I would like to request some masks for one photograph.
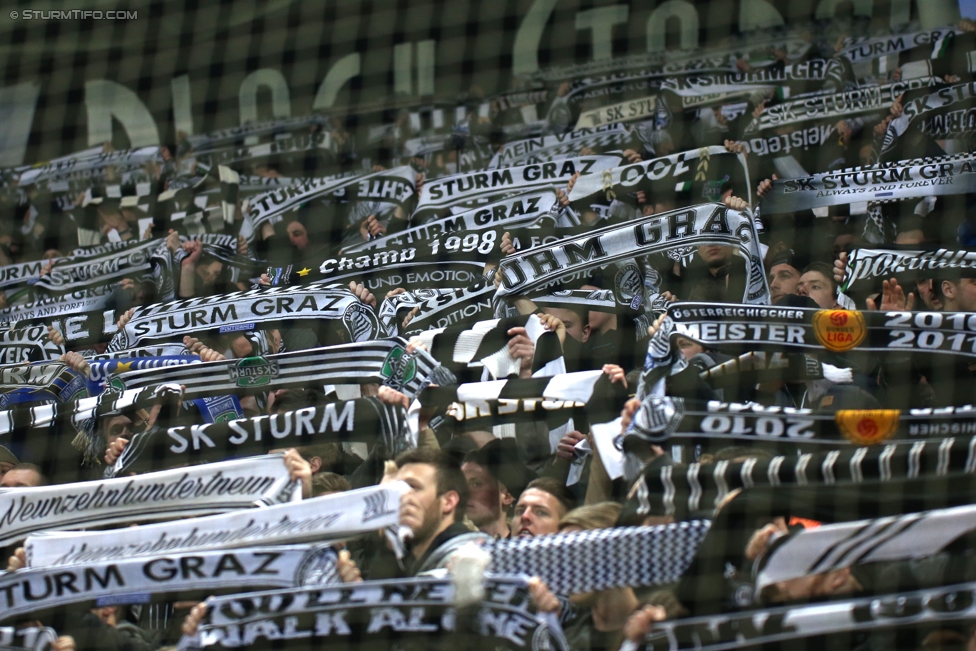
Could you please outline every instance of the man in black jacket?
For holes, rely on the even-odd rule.
[[[394,478],[408,483],[411,490],[402,496],[400,507],[400,523],[410,529],[409,553],[404,565],[406,576],[413,576],[430,570],[444,567],[451,554],[467,540],[488,538],[485,534],[473,533],[461,523],[469,496],[466,480],[457,462],[448,454],[440,450],[421,448],[403,453],[396,461],[398,469]],[[344,582],[362,581],[360,570],[345,549],[340,555],[337,565],[338,572]],[[368,579],[394,578],[386,575],[389,569],[367,568]]]

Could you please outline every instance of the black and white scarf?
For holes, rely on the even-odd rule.
[[[415,321],[433,311],[440,311],[449,308],[453,310],[474,301],[482,295],[487,303],[485,307],[486,318],[490,318],[492,311],[490,297],[494,295],[494,289],[485,280],[469,287],[458,289],[436,288],[421,288],[403,292],[384,298],[377,311],[379,320],[386,336],[397,336],[401,334],[402,321],[410,310],[416,307],[421,309],[411,320]],[[438,327],[445,327],[462,323],[466,320],[483,320],[468,318],[478,314],[478,309],[473,307],[471,315],[460,312],[457,318],[445,321]],[[426,326],[418,329],[425,330]]]
[[[331,547],[316,545],[293,545],[176,554],[89,564],[21,570],[0,574],[0,621],[37,611],[59,609],[71,604],[87,602],[110,595],[120,601],[127,597],[137,603],[144,603],[154,596],[178,593],[204,596],[216,592],[234,592],[264,588],[296,588],[306,585],[327,585],[338,581],[335,565],[336,553]]]
[[[83,397],[64,404],[52,401],[35,406],[17,405],[0,412],[0,445],[14,444],[25,460],[45,467],[47,463],[65,458],[70,454],[70,446],[80,451],[85,462],[97,464],[104,453],[106,442],[95,434],[95,424],[99,417],[133,412],[138,409],[149,409],[154,405],[178,399],[183,395],[179,385],[163,384],[146,389],[118,392],[107,392],[91,397]],[[66,394],[70,398],[78,397]]]
[[[77,315],[84,318],[88,317],[86,313],[103,310],[114,287],[110,285],[101,285],[52,297],[44,297],[28,303],[7,307],[0,310],[0,321],[26,323],[70,315]]]
[[[885,133],[880,155],[881,159],[890,159],[906,133],[915,133],[933,140],[946,139],[972,134],[974,130],[972,115],[973,103],[976,98],[976,81],[946,87],[904,105],[902,115],[892,120]]]
[[[933,476],[944,477],[952,473],[976,474],[976,437],[958,439],[954,438],[910,443],[890,443],[883,446],[855,447],[765,459],[752,458],[742,462],[721,461],[711,465],[693,463],[683,466],[648,467],[637,481],[632,493],[638,515],[659,514],[674,514],[678,508],[693,512],[714,507],[733,489],[757,486],[858,484],[866,482]]]
[[[939,553],[961,536],[976,529],[976,507],[968,505],[909,514],[849,522],[825,524],[813,529],[800,530],[780,541],[774,540],[765,556],[757,560],[756,590],[758,594],[767,585],[800,577],[833,571],[855,565],[906,560],[929,557]]]
[[[319,542],[342,540],[399,525],[400,498],[410,488],[403,482],[395,481],[332,495],[262,508],[111,530],[84,532],[60,531],[35,534],[28,537],[24,545],[28,568],[35,568],[122,561],[132,558],[315,541]]]
[[[520,193],[564,186],[575,173],[584,175],[598,173],[615,168],[620,162],[619,156],[587,156],[552,162],[500,169],[473,172],[445,177],[425,182],[413,219],[420,220],[445,213],[452,206],[463,206],[507,194]]]
[[[448,578],[419,577],[391,581],[371,581],[344,585],[211,598],[207,600],[207,614],[194,639],[183,637],[179,648],[183,651],[194,649],[251,647],[266,648],[291,640],[322,645],[348,640],[388,643],[392,640],[428,639],[432,636],[442,639],[459,629],[459,616],[455,611],[455,585]],[[525,577],[492,576],[485,581],[483,596],[471,627],[495,648],[565,651],[569,649],[557,619],[551,615],[538,613],[529,608],[530,599]]]
[[[67,157],[41,165],[30,167],[19,174],[18,187],[22,188],[63,178],[80,177],[91,179],[105,178],[107,168],[112,167],[116,172],[141,167],[146,163],[152,161],[162,162],[159,146],[148,146],[142,148],[100,153],[93,155],[77,157]]]
[[[762,199],[760,207],[763,214],[775,214],[817,209],[838,205],[866,202],[897,201],[932,196],[970,193],[976,191],[976,162],[970,154],[903,166],[884,165],[860,167],[817,174],[811,176],[773,181],[773,188]]]
[[[29,626],[25,627],[13,626],[0,627],[0,649],[7,651],[52,651],[59,636],[55,630],[49,627],[41,627]]]
[[[969,622],[976,614],[976,583],[967,583],[893,594],[833,600],[828,603],[779,607],[741,612],[655,622],[652,631],[641,646],[628,641],[621,646],[621,651],[731,651],[744,648],[768,648],[774,644],[786,646],[802,645],[812,637],[846,632],[841,645],[850,645],[850,634],[893,629],[907,629],[915,631],[924,626]]]
[[[0,331],[0,364],[22,364],[35,361],[55,360],[65,353],[63,346],[56,344],[49,339],[47,327],[40,325],[35,325],[22,328],[16,328]]]
[[[328,127],[328,117],[315,113],[291,118],[277,118],[262,122],[249,122],[242,125],[204,134],[188,135],[185,141],[185,145],[197,150],[222,146],[244,141],[245,139],[272,136],[276,138],[293,131],[318,129],[322,129]]]
[[[814,120],[843,120],[853,115],[875,112],[887,111],[893,102],[903,93],[936,85],[939,81],[930,77],[923,77],[876,86],[867,86],[836,93],[824,93],[775,104],[764,109],[760,116],[752,121],[746,128],[744,134],[748,136],[771,128],[792,127]]]
[[[810,40],[808,35],[797,32],[788,33],[757,40],[753,33],[746,36],[731,36],[727,46],[704,51],[672,50],[637,54],[571,65],[547,67],[531,74],[533,80],[552,82],[574,79],[584,79],[599,75],[637,76],[658,75],[678,75],[706,71],[734,70],[743,52],[749,50],[754,53],[764,50],[772,51],[779,49],[785,51],[787,60],[796,60],[804,56],[810,49]],[[769,66],[777,61],[773,57],[758,58],[754,55],[749,61],[752,67]]]
[[[211,168],[221,165],[228,165],[273,156],[284,157],[298,155],[316,151],[331,151],[334,146],[331,132],[320,130],[313,132],[296,132],[270,142],[252,145],[225,146],[208,149],[196,149],[191,154],[192,158],[200,164]]]
[[[708,520],[695,520],[673,524],[650,527],[624,527],[501,540],[486,545],[492,556],[490,572],[539,576],[555,593],[571,595],[625,586],[637,587],[662,585],[678,580],[690,564],[710,525]],[[606,562],[593,563],[598,558]]]
[[[77,346],[88,343],[108,341],[117,330],[114,310],[104,310],[106,304],[115,286],[105,287],[93,287],[57,297],[48,298],[12,308],[8,308],[8,313],[0,316],[0,320],[8,320],[20,328],[32,325],[48,325],[61,333],[67,343]]]
[[[203,331],[228,332],[242,332],[275,327],[282,322],[331,320],[341,323],[353,341],[364,341],[374,338],[379,330],[375,314],[345,287],[312,284],[287,287],[262,288],[239,292],[151,305],[137,308],[124,328],[113,337],[107,350],[116,351],[151,342],[177,339]]]
[[[608,200],[641,190],[653,192],[653,184],[672,183],[675,191],[700,187],[703,201],[717,201],[722,197],[714,191],[727,181],[740,190],[742,198],[751,203],[751,191],[745,155],[730,152],[721,146],[711,146],[686,151],[641,162],[617,167],[601,173],[582,176],[578,179],[569,195],[570,201],[575,205],[586,204],[598,197]],[[736,176],[723,179],[715,174],[719,170]],[[709,166],[715,168],[709,173]]]
[[[379,383],[412,396],[431,383],[449,384],[451,377],[426,351],[419,350],[412,354],[406,353],[406,341],[400,337],[381,340],[311,349],[265,356],[226,360],[190,365],[123,373],[116,376],[126,389],[146,388],[165,383],[176,383],[185,387],[185,395],[192,398],[210,395],[226,395],[248,390],[261,391],[280,388],[313,386],[317,384]]]
[[[76,262],[64,261],[55,265],[47,275],[43,276],[36,282],[35,286],[52,292],[65,292],[81,290],[94,285],[103,285],[118,281],[127,277],[138,277],[149,271],[151,257],[164,240],[149,240],[142,242],[133,242],[121,243],[102,256],[80,260]]]
[[[309,201],[339,198],[346,200],[377,200],[406,207],[416,194],[416,173],[408,165],[363,176],[342,175],[313,179],[306,183],[276,189],[249,199],[249,217],[255,232],[259,232],[263,223],[272,223],[274,218]]]
[[[6,290],[25,285],[31,280],[39,278],[42,270],[49,262],[47,259],[0,266],[0,290]],[[50,262],[58,262],[64,258],[54,258]]]
[[[976,268],[976,252],[944,249],[928,250],[893,248],[880,249],[868,248],[856,248],[850,252],[844,278],[840,286],[841,291],[846,292],[863,280],[874,280],[890,278],[894,276],[910,273],[920,278],[926,276],[939,276],[940,270]]]
[[[837,55],[846,58],[853,63],[875,59],[899,53],[918,47],[932,46],[933,54],[940,49],[943,41],[948,37],[954,34],[962,34],[960,30],[947,26],[935,30],[893,34],[875,37],[849,37],[845,38]]]
[[[460,289],[450,290],[438,290],[437,295],[424,298],[415,294],[416,299],[412,306],[405,301],[401,305],[396,296],[391,299],[391,304],[385,307],[392,324],[399,329],[404,330],[405,334],[416,335],[433,328],[443,328],[490,319],[494,316],[493,298],[496,290],[493,283],[487,280],[482,280],[477,283]],[[399,324],[405,316],[400,310],[419,306],[419,311],[405,328],[401,328]],[[393,315],[399,315],[399,320]]]
[[[456,214],[428,221],[421,225],[344,248],[341,254],[346,255],[353,253],[378,249],[415,247],[419,249],[418,255],[423,256],[443,253],[476,252],[487,255],[495,249],[496,240],[500,240],[498,228],[529,223],[548,213],[556,200],[554,191],[545,191],[521,194],[490,204]],[[471,237],[472,232],[481,235]]]
[[[475,283],[483,276],[488,255],[479,252],[476,245],[480,245],[491,253],[501,238],[490,237],[484,240],[474,233],[471,238],[476,240],[471,252],[461,251],[461,237],[455,236],[446,239],[457,246],[458,252],[440,250],[436,253],[421,257],[417,248],[385,249],[364,252],[360,255],[326,258],[312,275],[308,276],[313,282],[346,283],[353,281],[361,282],[369,289],[393,288],[398,286],[419,287],[437,286],[446,287],[462,287]],[[300,283],[302,279],[294,271],[272,284]],[[434,244],[431,249],[440,249],[441,240],[433,240]]]
[[[277,454],[147,474],[136,477],[125,477],[43,487],[14,489],[0,493],[0,545],[7,545],[35,532],[79,526],[93,526],[121,522],[155,520],[180,517],[185,515],[214,513],[228,510],[289,501],[300,496],[282,460],[283,455]]]
[[[616,150],[624,148],[630,142],[632,135],[622,123],[604,123],[610,121],[606,121],[593,128],[583,128],[564,134],[554,134],[507,142],[497,152],[485,168],[496,169],[548,162],[578,156],[581,149],[590,148],[597,151]]]
[[[135,434],[108,474],[117,477],[150,469],[173,467],[204,461],[213,461],[266,453],[270,450],[327,443],[362,442],[372,445],[378,442],[384,444],[389,454],[395,455],[417,445],[407,430],[406,413],[402,406],[385,404],[374,398],[362,398],[274,414],[225,422],[152,429]]]
[[[962,312],[887,312],[835,310],[804,308],[696,303],[688,302],[671,305],[668,310],[669,327],[658,332],[656,337],[685,337],[714,349],[737,349],[742,346],[755,347],[763,350],[806,349],[842,352],[855,349],[879,352],[906,352],[976,357],[976,339],[966,325],[971,314]],[[650,366],[657,364],[651,357],[658,354],[655,346],[648,351]]]
[[[503,281],[495,296],[502,298],[523,294],[559,283],[562,278],[608,264],[673,249],[711,245],[733,246],[746,261],[747,279],[743,299],[745,303],[768,305],[769,293],[754,223],[750,213],[731,210],[719,204],[705,204],[632,220],[624,225],[604,227],[581,236],[561,241],[555,245],[537,247],[516,253],[503,259],[500,265]],[[628,281],[625,286],[615,280],[618,302],[637,310],[645,301],[642,278],[635,266],[636,277]],[[626,272],[626,266],[618,274]]]
[[[510,356],[508,349],[509,336],[508,331],[513,328],[524,328],[535,349],[532,363],[533,375],[544,376],[565,373],[565,365],[562,359],[562,350],[556,333],[544,330],[537,314],[503,319],[480,321],[473,324],[423,330],[415,337],[426,345],[427,352],[458,377],[463,378],[467,369],[473,369],[480,374],[482,368],[493,378],[503,378],[519,372],[521,361]]]

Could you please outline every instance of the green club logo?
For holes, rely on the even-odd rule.
[[[235,381],[237,386],[243,388],[263,386],[268,384],[280,374],[279,367],[277,361],[269,361],[262,357],[249,357],[240,359],[236,365],[229,368],[229,375],[231,380]]]
[[[404,347],[398,346],[387,355],[381,370],[381,374],[385,381],[384,383],[397,391],[404,385],[410,382],[416,376],[416,362],[412,356],[406,355]]]

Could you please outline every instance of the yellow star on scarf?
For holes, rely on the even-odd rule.
[[[311,270],[308,268],[304,268],[296,273],[300,276],[306,276]]]
[[[131,367],[134,362],[118,362],[115,373],[121,373],[126,372],[131,370]]]

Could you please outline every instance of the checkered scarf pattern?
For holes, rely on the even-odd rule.
[[[577,594],[624,586],[641,587],[664,585],[676,581],[690,564],[710,525],[705,519],[660,526],[605,529],[496,541],[488,547],[492,557],[490,572],[539,576],[554,593]]]

